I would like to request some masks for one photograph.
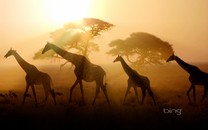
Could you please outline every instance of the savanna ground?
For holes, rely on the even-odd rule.
[[[154,93],[157,105],[155,107],[151,98],[147,95],[143,105],[137,104],[133,89],[133,87],[127,97],[126,104],[122,104],[127,85],[127,76],[124,72],[119,62],[112,65],[101,65],[105,70],[107,74],[107,89],[111,104],[107,104],[106,100],[102,91],[99,94],[94,106],[91,104],[95,94],[95,82],[90,83],[84,82],[84,87],[85,105],[82,105],[81,100],[80,86],[75,87],[71,104],[68,103],[69,97],[69,90],[75,80],[73,69],[69,69],[69,65],[59,70],[59,66],[48,67],[39,67],[40,70],[49,73],[52,78],[55,90],[64,94],[61,96],[57,96],[57,105],[54,106],[52,98],[49,96],[47,104],[44,107],[44,95],[42,86],[36,86],[36,90],[39,107],[35,107],[35,102],[33,97],[27,97],[24,105],[22,105],[22,99],[25,88],[24,73],[19,66],[15,67],[7,67],[1,70],[1,80],[0,93],[4,94],[8,93],[8,90],[13,90],[18,96],[18,98],[6,98],[0,97],[0,126],[6,126],[7,128],[14,127],[19,129],[24,128],[35,129],[39,128],[70,129],[68,128],[77,129],[120,129],[161,128],[170,128],[174,129],[182,126],[189,127],[195,127],[199,128],[203,126],[207,127],[206,124],[208,120],[208,96],[201,105],[200,103],[203,93],[203,86],[197,86],[196,91],[197,99],[195,104],[189,102],[187,97],[186,92],[190,86],[187,73],[176,64],[156,65],[145,67],[138,70],[141,74],[148,76],[151,82],[151,87]],[[163,108],[170,109],[181,109],[181,115],[177,115],[176,113],[164,113]],[[197,64],[203,71],[208,72],[207,64]],[[139,88],[138,90],[140,102],[141,102],[141,91]],[[31,88],[28,93],[32,94]],[[5,85],[10,86],[9,88]]]

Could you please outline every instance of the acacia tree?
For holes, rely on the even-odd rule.
[[[63,28],[57,30],[51,33],[50,34],[50,39],[51,37],[53,43],[57,45],[62,47],[67,50],[71,50],[76,51],[73,53],[81,54],[87,57],[88,58],[91,52],[94,51],[99,51],[99,47],[98,44],[94,43],[93,42],[94,38],[98,37],[99,36],[104,32],[107,31],[113,27],[114,25],[112,24],[99,19],[93,18],[83,18],[83,19],[76,21],[71,22],[64,25]],[[51,58],[53,57],[60,58],[54,51],[50,51],[43,55],[41,53],[43,49],[41,49],[36,53],[35,52],[34,59]]]
[[[114,56],[117,55],[121,55],[126,56],[127,60],[134,66],[136,67],[143,64],[148,64],[157,63],[161,64],[165,62],[170,55],[173,54],[173,50],[172,45],[171,45],[167,42],[163,41],[155,36],[147,33],[141,32],[136,32],[138,33],[134,33],[130,34],[130,36],[124,40],[120,39],[115,40],[109,43],[109,45],[112,49],[106,53]]]

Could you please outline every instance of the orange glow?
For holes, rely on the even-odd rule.
[[[89,16],[90,8],[91,4],[91,0],[45,0],[44,3],[45,8],[46,6],[46,10],[48,14],[52,21],[53,22],[57,25],[62,25],[67,22]]]

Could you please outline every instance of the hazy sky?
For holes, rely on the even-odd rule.
[[[105,51],[109,49],[107,44],[111,41],[120,38],[124,39],[134,32],[146,32],[152,34],[173,45],[176,55],[187,61],[191,62],[195,61],[208,62],[208,5],[208,0],[71,0],[71,3],[62,0],[0,0],[0,35],[1,39],[0,60],[1,64],[13,63],[14,57],[6,60],[3,57],[8,50],[12,47],[18,51],[23,57],[32,62],[38,62],[32,60],[33,54],[38,50],[45,45],[48,39],[49,33],[60,27],[64,23],[72,19],[78,18],[82,16],[98,18],[116,25],[111,31],[105,33],[99,40],[103,44],[100,44],[101,50],[100,54],[104,57],[105,55]],[[95,63],[99,64],[101,58]],[[94,62],[97,59],[93,59]]]

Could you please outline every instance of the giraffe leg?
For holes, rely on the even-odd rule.
[[[192,83],[189,89],[188,88],[187,95],[189,100],[191,103],[191,100],[189,94],[191,90],[192,88],[193,90],[194,85]]]
[[[128,84],[127,88],[123,102],[124,105],[127,95],[128,94],[131,87],[131,81],[132,80],[128,79]]]
[[[196,90],[194,85],[193,87],[193,96],[194,104],[196,101]]]
[[[207,95],[208,87],[208,85],[205,85],[204,88],[204,94],[201,100],[201,104],[202,103]]]
[[[133,87],[136,95],[137,102],[139,103],[138,93],[137,90],[137,86],[135,86]]]
[[[49,91],[48,93],[48,91],[49,89],[46,83],[43,82],[43,86],[45,95],[45,99],[44,104],[45,106],[48,98]]]
[[[34,98],[35,98],[36,106],[38,105],[36,95],[34,85],[31,85],[32,90]]]
[[[148,89],[147,89],[149,94],[152,98],[154,103],[155,106],[156,104],[155,100],[154,95],[150,88]]]
[[[144,88],[142,88],[142,99],[141,104],[143,104],[146,94],[146,89]]]
[[[45,106],[48,98],[48,92],[45,92]]]
[[[52,90],[50,90],[51,95],[54,101],[55,106],[56,104],[56,100],[55,96],[56,96],[55,92],[52,88]]]
[[[74,89],[79,82],[77,79],[73,85],[70,90],[70,94],[69,103],[71,102],[72,97],[72,93]]]
[[[82,81],[79,81],[80,87],[82,98],[82,103],[85,104],[84,97],[84,93]]]
[[[105,96],[108,103],[109,104],[110,104],[110,100],[109,100],[107,92],[106,85],[104,85],[101,87],[103,91]]]
[[[29,84],[27,82],[26,88],[24,93],[23,98],[22,104],[24,104],[26,97],[29,87]]]
[[[100,91],[100,86],[96,84],[96,91],[94,99],[92,103],[93,106],[94,104],[98,94]]]

